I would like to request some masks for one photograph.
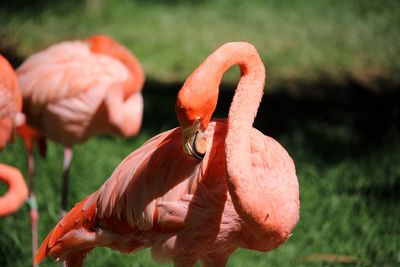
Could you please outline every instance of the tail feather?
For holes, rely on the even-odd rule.
[[[96,209],[96,202],[86,209],[83,208],[88,198],[78,203],[78,204],[60,220],[53,230],[49,233],[42,243],[36,254],[34,261],[35,264],[39,264],[46,256],[50,256],[60,261],[66,260],[68,265],[66,266],[81,266],[83,260],[85,256],[91,249],[94,245],[96,241],[96,235],[93,231],[96,225],[95,219],[94,217]]]
[[[36,253],[34,260],[34,265],[37,265],[46,257],[48,248],[48,242],[51,236],[53,231],[51,231],[46,238],[45,238],[40,247]]]

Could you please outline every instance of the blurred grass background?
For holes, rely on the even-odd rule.
[[[282,143],[296,162],[301,192],[301,218],[290,240],[278,250],[268,253],[239,250],[230,258],[229,266],[400,266],[400,93],[399,88],[400,52],[400,1],[384,1],[236,1],[220,0],[210,1],[139,1],[117,0],[55,1],[1,0],[0,5],[0,51],[17,67],[25,57],[58,41],[81,38],[100,33],[109,34],[132,50],[142,62],[147,76],[147,81],[143,92],[145,100],[144,124],[140,135],[126,140],[105,136],[97,137],[75,148],[75,157],[72,164],[70,204],[75,203],[98,188],[122,159],[153,135],[178,125],[173,109],[176,94],[184,80],[203,59],[222,43],[237,40],[249,41],[257,47],[267,67],[267,89],[254,126]],[[57,145],[50,143],[47,160],[37,158],[37,178],[38,198],[41,215],[39,227],[41,240],[57,221],[61,181],[62,149]],[[0,220],[0,266],[30,266],[30,228],[27,207],[23,207],[17,214]],[[121,254],[107,249],[97,249],[87,258],[87,266],[157,266],[151,259],[148,251],[130,255]],[[238,76],[237,71],[232,70],[224,78],[215,117],[226,117]],[[0,161],[19,167],[27,175],[27,164],[22,144],[19,140],[0,154]],[[323,253],[350,257],[330,258],[306,257]],[[57,266],[52,260],[46,260],[42,266]],[[6,189],[0,184],[0,193]]]

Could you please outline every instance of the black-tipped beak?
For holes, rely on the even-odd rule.
[[[206,145],[207,141],[204,133],[200,128],[200,118],[197,118],[194,122],[192,126],[189,128],[183,129],[183,147],[185,152],[189,155],[201,161],[204,157],[206,152]]]

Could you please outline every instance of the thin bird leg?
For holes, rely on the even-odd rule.
[[[38,248],[38,235],[37,228],[39,217],[37,199],[36,201],[34,182],[34,160],[33,153],[32,149],[28,149],[28,164],[29,186],[29,196],[27,201],[30,208],[31,231],[32,245],[32,257],[34,258],[35,255]],[[33,264],[33,267],[35,267],[38,265]]]
[[[64,151],[63,167],[62,184],[61,207],[61,212],[60,217],[62,218],[66,214],[68,202],[69,179],[69,177],[70,166],[73,156],[73,149],[65,146]]]

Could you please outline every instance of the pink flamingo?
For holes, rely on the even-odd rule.
[[[23,126],[25,122],[25,115],[21,114],[22,104],[22,99],[18,84],[17,77],[12,67],[5,58],[0,55],[0,150],[4,147],[9,140],[14,138],[13,136],[16,130]],[[37,229],[38,213],[32,201],[32,197],[31,192],[28,193],[28,190],[22,175],[17,169],[6,165],[0,164],[0,180],[4,181],[9,187],[9,189],[5,196],[2,197],[0,201],[0,216],[5,216],[16,211],[23,203],[26,199],[30,205],[30,211],[32,238],[32,256],[34,256],[37,250]],[[29,198],[27,199],[27,197],[29,193]]]
[[[160,134],[150,140],[123,160],[103,186],[75,206],[46,237],[34,259],[37,264],[47,255],[66,262],[68,266],[81,266],[86,254],[95,247],[107,247],[124,252],[133,252],[148,247],[152,247],[152,256],[157,262],[164,263],[172,260],[175,266],[193,266],[198,259],[205,266],[225,266],[230,255],[239,247],[262,251],[274,250],[288,239],[299,215],[299,192],[294,163],[286,151],[278,142],[256,130],[252,126],[263,92],[265,75],[264,66],[256,50],[250,43],[226,43],[208,57],[188,78],[179,92],[175,107],[180,127]],[[216,106],[219,84],[225,71],[235,64],[240,65],[241,75],[229,113],[228,119],[210,120]]]
[[[4,148],[8,141],[13,138],[15,127],[24,122],[24,117],[21,113],[22,103],[21,95],[18,88],[17,78],[13,69],[6,59],[0,55],[0,150]],[[7,216],[17,211],[27,198],[28,194],[28,190],[24,178],[18,169],[4,164],[0,164],[0,181],[5,182],[9,188],[7,192],[0,198],[0,217]]]
[[[29,173],[33,173],[32,144],[43,135],[64,146],[63,184],[62,189],[61,212],[63,216],[67,207],[67,199],[69,172],[70,165],[72,158],[72,146],[83,142],[92,136],[105,133],[116,134],[126,137],[134,135],[139,131],[141,125],[143,105],[143,100],[140,92],[144,82],[144,73],[137,59],[124,47],[109,37],[102,35],[98,35],[79,41],[61,42],[31,56],[19,67],[17,71],[24,102],[24,111],[27,116],[27,122],[37,130],[32,133],[32,129],[27,127],[21,131],[26,144],[31,164]],[[42,149],[45,143],[42,141]]]

